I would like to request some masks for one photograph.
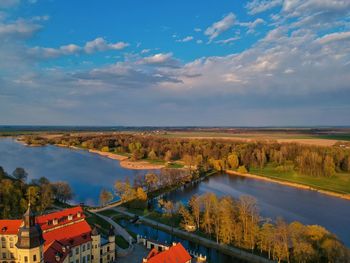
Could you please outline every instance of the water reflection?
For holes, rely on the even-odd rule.
[[[4,139],[0,139],[0,164],[7,172],[11,172],[17,167],[23,167],[29,174],[28,180],[45,176],[51,181],[67,181],[73,189],[75,195],[74,202],[78,203],[83,202],[90,205],[98,204],[99,195],[102,188],[113,190],[113,186],[116,180],[125,180],[127,177],[132,182],[137,175],[143,175],[149,171],[145,170],[131,170],[122,168],[118,162],[83,150],[76,150],[58,147],[49,145],[44,147],[27,147],[20,144],[11,139],[8,138]]]
[[[148,239],[152,239],[164,244],[172,244],[172,242],[181,242],[184,247],[189,251],[193,251],[199,254],[206,255],[209,262],[222,263],[235,263],[242,262],[238,260],[227,255],[223,254],[215,249],[205,247],[196,243],[173,236],[163,231],[155,229],[149,226],[141,224],[137,224],[129,223],[128,221],[122,220],[121,225],[132,231],[137,234],[141,235],[148,238]]]
[[[350,227],[348,223],[350,216],[350,201],[329,196],[313,191],[308,191],[265,181],[226,174],[219,174],[211,177],[200,183],[184,189],[178,190],[167,195],[166,198],[175,202],[179,201],[185,203],[195,194],[201,195],[207,192],[212,192],[220,196],[229,195],[237,199],[242,195],[250,195],[256,198],[262,216],[274,219],[278,217],[282,217],[289,222],[295,221],[299,221],[305,224],[319,224],[338,235],[343,242],[350,246]]]

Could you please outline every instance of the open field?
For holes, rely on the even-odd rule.
[[[272,166],[268,166],[262,169],[252,168],[251,167],[250,172],[252,174],[279,180],[284,181],[305,185],[314,188],[333,192],[343,194],[350,194],[350,173],[338,173],[332,177],[314,177],[300,174],[294,171],[284,172],[283,173],[276,171]]]
[[[199,139],[220,139],[229,140],[252,141],[270,141],[270,140],[279,142],[280,143],[291,143],[293,142],[302,144],[324,146],[332,146],[340,141],[350,141],[350,133],[338,134],[331,134],[325,135],[315,134],[303,132],[270,132],[242,132],[232,133],[217,131],[218,132],[196,131],[182,131],[180,132],[174,131],[164,133],[158,136],[169,138],[176,138]]]

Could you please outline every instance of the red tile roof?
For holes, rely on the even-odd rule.
[[[85,221],[81,221],[81,222],[76,223],[53,230],[45,233],[43,233],[43,235],[45,242],[45,247],[50,244],[54,241],[56,240],[60,242],[65,245],[72,247],[91,241],[91,235],[90,237],[91,229],[91,228],[89,224]]]
[[[17,234],[19,228],[22,223],[22,220],[0,220],[0,234],[3,235],[13,235]]]
[[[63,262],[65,258],[66,258],[70,251],[69,249],[65,248],[63,244],[57,241],[53,241],[52,243],[47,246],[46,250],[44,250],[44,262],[47,263],[59,263]],[[59,260],[57,262],[56,258],[56,254],[57,255],[59,256]]]
[[[52,228],[56,228],[58,226],[67,224],[67,223],[83,219],[85,218],[83,211],[83,209],[79,206],[71,208],[65,209],[61,211],[56,212],[36,217],[36,221],[40,226],[43,231],[48,230]],[[56,219],[58,220],[58,224],[54,225],[53,226],[52,222],[55,218]],[[72,216],[72,220],[68,220],[68,219],[69,214],[70,215]],[[80,213],[81,217],[78,217],[78,213]],[[49,221],[51,221],[51,224],[48,224]]]
[[[43,231],[43,237],[45,241],[44,246],[44,256],[45,262],[50,262],[58,263],[62,262],[69,252],[71,248],[82,244],[91,241],[91,227],[85,220],[85,216],[81,207],[75,207],[37,217],[36,221]],[[17,234],[23,220],[0,220],[0,234]],[[48,220],[59,219],[59,223],[55,225],[48,225]],[[60,260],[56,262],[56,254],[60,255]],[[68,215],[72,215],[72,220],[68,220]],[[82,213],[80,217],[77,216],[78,213]]]
[[[158,252],[155,248],[149,254],[147,258],[147,263],[185,263],[191,260],[191,256],[190,255],[182,245],[181,243],[177,243],[177,244],[170,247],[169,248],[169,249],[162,252]]]

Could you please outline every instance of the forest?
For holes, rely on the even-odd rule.
[[[214,193],[207,193],[201,196],[192,196],[187,207],[182,205],[177,206],[182,218],[181,224],[183,227],[187,225],[194,225],[201,231],[215,239],[218,243],[230,245],[265,254],[268,258],[278,262],[349,262],[349,250],[332,234],[322,227],[317,225],[305,225],[296,221],[288,224],[282,219],[277,219],[275,223],[268,219],[265,219],[260,216],[256,200],[250,196],[242,196],[237,200],[227,196],[219,198]]]
[[[33,180],[29,184],[27,181],[28,173],[22,168],[18,167],[9,175],[0,165],[0,219],[16,219],[21,218],[27,208],[29,202],[34,210],[39,214],[43,213],[46,209],[50,208],[54,201],[65,202],[69,200],[74,196],[70,186],[65,182],[50,182],[47,178],[43,177]]]
[[[217,197],[214,193],[207,193],[200,196],[192,196],[187,205],[180,202],[175,203],[165,198],[151,198],[146,194],[155,191],[184,183],[189,180],[185,173],[170,181],[162,178],[174,178],[169,171],[161,174],[148,173],[144,178],[135,180],[133,186],[127,179],[125,182],[117,181],[115,185],[116,192],[121,198],[125,207],[138,210],[147,214],[153,214],[152,218],[163,223],[167,222],[173,227],[180,227],[188,231],[195,231],[198,235],[213,239],[218,243],[233,246],[266,256],[268,258],[278,262],[349,262],[350,256],[349,251],[336,236],[320,225],[305,225],[296,221],[289,224],[281,218],[273,221],[260,215],[256,199],[247,195],[242,195],[239,199],[235,199],[230,196]],[[146,193],[143,189],[148,189]]]
[[[268,165],[272,165],[276,171],[285,172],[292,171],[296,171],[302,174],[315,177],[331,177],[337,173],[346,173],[350,172],[350,150],[339,146],[327,147],[302,145],[294,143],[279,143],[272,141],[245,142],[241,141],[229,141],[221,139],[192,139],[170,138],[126,134],[106,135],[87,135],[83,136],[67,134],[49,139],[38,136],[25,136],[24,141],[28,144],[44,145],[48,143],[79,147],[89,149],[94,149],[122,154],[129,154],[132,160],[148,159],[149,160],[160,160],[166,162],[180,161],[191,168],[192,166],[206,170],[214,169],[218,171],[223,171],[229,169],[244,172],[249,171],[252,167],[262,169]]]

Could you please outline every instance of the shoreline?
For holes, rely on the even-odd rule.
[[[343,199],[348,200],[350,200],[350,194],[343,194],[330,191],[326,190],[318,189],[318,188],[299,183],[297,183],[281,180],[271,178],[259,175],[256,175],[248,173],[245,174],[230,170],[226,170],[225,173],[232,175],[244,177],[271,182],[279,184],[296,188],[304,190],[315,191],[319,193],[334,197]]]
[[[146,161],[130,161],[129,157],[108,152],[104,152],[97,150],[93,150],[89,149],[88,152],[94,153],[114,160],[118,160],[120,162],[120,166],[127,169],[138,170],[156,170],[161,169],[165,167],[165,165],[156,164],[152,164]]]
[[[300,183],[286,181],[284,180],[280,180],[264,176],[247,173],[245,174],[230,170],[225,170],[224,172],[230,175],[232,175],[244,177],[271,182],[287,186],[310,191],[315,191],[319,193],[334,197],[339,198],[346,200],[350,200],[350,194],[343,194],[335,192],[328,190],[324,190],[320,189]],[[128,169],[137,170],[154,170],[161,169],[165,167],[165,165],[150,164],[146,161],[130,161],[129,157],[108,152],[104,152],[97,150],[91,149],[87,149],[88,152],[97,154],[104,157],[119,161],[121,167]],[[74,146],[68,146],[59,144],[55,144],[55,146],[80,150],[85,150]],[[39,147],[43,145],[29,145],[22,141],[15,140],[23,145],[30,147]]]

